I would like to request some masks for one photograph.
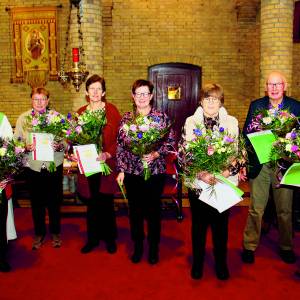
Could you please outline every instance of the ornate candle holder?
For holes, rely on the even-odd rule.
[[[70,82],[74,86],[77,92],[80,90],[81,85],[86,79],[89,73],[86,69],[86,64],[82,61],[80,61],[80,56],[84,58],[85,54],[84,55],[83,42],[83,34],[81,28],[81,17],[79,9],[80,7],[80,1],[70,0],[70,9],[68,22],[68,26],[66,34],[66,43],[64,51],[64,56],[63,61],[61,65],[60,71],[58,73],[59,82],[64,86],[67,86]],[[72,67],[70,71],[65,71],[65,66],[68,46],[69,44],[69,34],[71,22],[71,15],[72,6],[74,4],[77,9],[78,38],[80,42],[81,46],[78,48],[72,48],[72,63],[73,61]]]

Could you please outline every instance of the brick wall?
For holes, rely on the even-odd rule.
[[[206,1],[202,0],[176,1],[167,0],[163,1],[123,1],[119,0],[111,1],[105,0],[106,7],[104,47],[104,73],[107,80],[108,94],[109,98],[114,100],[122,111],[130,109],[130,87],[133,81],[140,77],[147,77],[147,67],[153,64],[171,62],[179,62],[196,64],[202,67],[203,73],[202,82],[217,82],[224,86],[226,106],[230,112],[238,117],[241,121],[245,118],[245,114],[250,100],[256,97],[259,57],[259,36],[256,13],[249,14],[246,9],[240,15],[234,1]],[[248,10],[253,12],[253,8],[249,5]]]
[[[84,17],[82,26],[84,33],[84,47],[86,51],[86,60],[90,74],[96,73],[103,74],[107,83],[107,98],[116,105],[123,112],[131,108],[130,99],[130,87],[134,80],[147,77],[147,68],[151,65],[160,63],[173,62],[191,63],[202,67],[203,75],[202,82],[217,82],[224,86],[225,92],[225,105],[231,114],[235,115],[243,123],[250,100],[259,96],[260,38],[260,21],[258,0],[245,1],[203,0],[144,0],[140,1],[132,0],[82,0]],[[10,76],[12,55],[10,50],[9,33],[9,14],[5,11],[5,7],[10,7],[12,2],[5,0],[0,0],[0,9],[1,25],[0,30],[0,110],[5,112],[13,124],[20,113],[29,108],[30,104],[29,98],[30,88],[25,84],[13,84],[9,82]],[[84,87],[77,94],[73,88],[65,90],[56,82],[49,82],[46,86],[50,89],[52,103],[56,109],[64,113],[77,108],[84,103]],[[26,0],[15,0],[12,5],[17,6],[64,5],[59,11],[58,36],[62,50],[64,42],[69,4],[68,0],[57,1],[53,0],[42,1]],[[293,62],[300,56],[300,48],[294,47]],[[294,90],[296,94],[300,94],[299,88]],[[294,73],[297,68],[294,62]],[[297,84],[294,78],[293,86]]]

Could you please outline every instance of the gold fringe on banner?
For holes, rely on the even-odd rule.
[[[28,71],[24,71],[24,74],[25,80],[31,87],[32,88],[38,87],[42,87],[46,85],[46,84],[49,79],[49,71],[47,70],[26,70]]]

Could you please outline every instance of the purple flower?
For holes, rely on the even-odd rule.
[[[258,114],[256,117],[257,120],[259,120],[263,117],[262,114]]]
[[[299,148],[297,145],[292,145],[291,150],[293,152],[297,152]]]
[[[137,135],[137,136],[140,140],[143,136],[143,133],[141,132],[140,131]]]
[[[282,109],[283,108],[283,104],[281,103],[279,104],[278,105],[278,109]]]
[[[61,123],[64,124],[65,124],[65,119],[61,119]]]
[[[297,137],[297,133],[293,131],[291,134],[291,139],[296,139]]]
[[[227,143],[231,143],[234,142],[234,139],[228,136],[224,136],[223,141]]]
[[[158,116],[152,116],[153,121],[159,123],[160,121],[160,117]]]
[[[202,131],[198,128],[196,129],[193,130],[193,131],[196,136],[202,136]]]
[[[224,128],[222,127],[220,127],[219,130],[219,132],[222,132],[220,133],[224,132]]]
[[[67,115],[67,119],[70,120],[71,120],[72,116],[73,115],[69,112]]]

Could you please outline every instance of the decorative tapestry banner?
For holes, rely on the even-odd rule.
[[[57,80],[58,59],[57,32],[57,7],[25,7],[23,8],[11,8],[11,15],[14,55],[14,69],[12,82],[22,82],[26,81],[32,86],[44,86],[48,80]]]

